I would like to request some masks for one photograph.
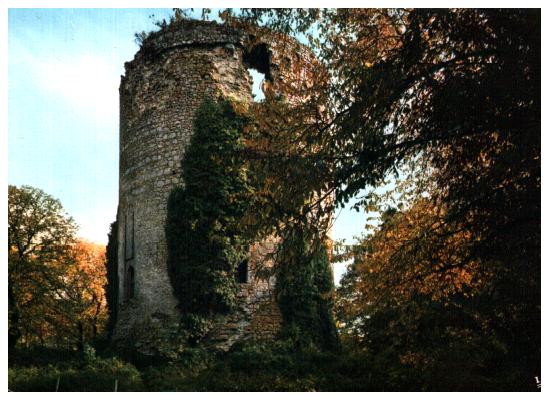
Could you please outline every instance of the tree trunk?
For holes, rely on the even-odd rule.
[[[78,321],[78,340],[77,347],[79,352],[83,352],[84,348],[84,327],[82,321]]]
[[[19,328],[19,319],[20,317],[18,308],[17,303],[13,289],[12,284],[8,282],[8,291],[9,313],[9,321],[8,344],[8,349],[11,350],[15,349],[15,347],[21,336],[21,332]]]

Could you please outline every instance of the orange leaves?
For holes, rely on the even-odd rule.
[[[430,297],[435,301],[442,300],[458,293],[470,296],[481,287],[485,274],[481,269],[478,262],[469,258],[468,245],[471,240],[471,233],[458,226],[449,225],[444,220],[444,211],[423,198],[406,211],[399,212],[387,219],[379,229],[361,244],[369,249],[366,254],[355,257],[354,267],[361,279],[356,281],[356,291],[362,291],[368,302],[382,301],[391,298],[396,301],[407,301],[417,294]]]
[[[83,270],[87,273],[91,273],[99,275],[99,276],[104,275],[105,251],[105,246],[84,240],[79,240],[73,247],[76,261],[82,271]]]
[[[81,300],[91,304],[95,307],[98,301],[103,308],[104,304],[104,285],[106,284],[105,253],[105,246],[79,239],[73,247],[75,262],[74,266],[69,270],[66,277],[69,284],[82,289],[80,294]]]
[[[24,264],[20,263],[20,273],[12,273],[10,283],[14,289],[20,318],[19,323],[22,335],[21,341],[29,344],[38,341],[45,343],[49,342],[57,344],[66,343],[90,339],[101,331],[106,321],[106,306],[104,288],[106,282],[105,259],[105,246],[79,240],[71,246],[69,252],[45,263],[40,262],[40,253]],[[83,328],[83,337],[79,337],[78,327],[79,323]]]

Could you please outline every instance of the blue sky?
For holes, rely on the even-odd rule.
[[[36,186],[60,200],[66,210],[80,227],[79,236],[101,243],[106,243],[109,224],[115,219],[118,196],[118,89],[121,76],[124,72],[124,62],[131,60],[138,48],[134,40],[135,32],[154,30],[152,15],[158,18],[169,17],[171,9],[10,9],[8,13],[8,184]],[[365,215],[345,208],[340,214],[334,225],[334,238],[350,241],[364,229]],[[342,265],[335,268],[337,282],[342,271]]]

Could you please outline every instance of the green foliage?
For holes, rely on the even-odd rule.
[[[13,391],[55,391],[58,378],[59,382],[58,391],[114,391],[115,380],[118,380],[118,391],[139,391],[144,389],[139,371],[132,365],[114,358],[110,359],[94,359],[85,364],[69,363],[43,366],[15,367],[9,369],[8,382],[9,389]]]
[[[142,375],[148,391],[196,391],[194,380],[198,377],[214,364],[215,360],[215,353],[202,347],[198,346],[188,348],[180,354],[178,362],[150,366],[144,369]]]
[[[296,351],[294,341],[289,340],[267,343],[247,343],[225,355],[219,357],[210,368],[195,376],[189,381],[190,385],[194,390],[207,391],[345,391],[376,390],[375,383],[377,377],[368,377],[370,369],[368,361],[364,355],[349,354],[345,356],[339,353],[321,352],[313,348],[304,349]]]
[[[462,227],[444,224],[444,212],[423,198],[406,211],[388,213],[383,216],[384,223],[361,241],[362,253],[353,248],[354,261],[342,281],[337,298],[337,312],[344,340],[369,352],[373,365],[383,367],[388,373],[388,381],[392,385],[404,382],[420,390],[533,390],[533,383],[528,381],[529,372],[516,367],[530,356],[516,353],[520,346],[516,341],[511,347],[504,332],[494,328],[493,308],[497,307],[491,294],[496,278],[485,272],[490,270],[470,255],[469,232]]]
[[[83,346],[84,342],[96,338],[103,325],[104,317],[103,295],[104,273],[104,248],[82,240],[76,240],[75,233],[77,227],[72,218],[67,215],[60,202],[39,189],[28,186],[17,187],[10,185],[8,199],[8,288],[9,310],[9,344],[12,351],[17,344],[30,346],[38,344],[52,346]]]
[[[365,354],[320,352],[312,348],[296,351],[292,340],[263,343],[248,342],[235,347],[231,352],[216,354],[199,346],[185,350],[178,361],[158,363],[143,366],[140,370],[128,363],[113,359],[96,358],[83,363],[78,353],[51,353],[39,364],[10,364],[9,375],[9,389],[15,391],[54,391],[59,376],[59,391],[114,391],[114,380],[118,379],[118,391],[338,391],[380,390],[387,389],[383,384],[385,372],[380,370],[378,375],[372,375],[371,364]]]
[[[168,268],[171,281],[183,315],[183,320],[190,332],[191,341],[196,342],[207,332],[210,318],[216,314],[229,312],[235,306],[237,286],[235,280],[236,266],[246,257],[249,243],[239,225],[248,205],[250,193],[246,171],[241,153],[243,146],[242,131],[247,119],[237,114],[229,101],[221,99],[216,101],[207,98],[196,112],[194,132],[182,162],[184,187],[174,189],[169,197],[166,230],[168,249]]]
[[[362,190],[368,191],[359,204],[367,211],[387,209],[391,204],[381,203],[377,191],[407,166],[420,171],[412,176],[415,193],[427,196],[446,211],[437,225],[424,224],[399,247],[395,248],[385,265],[399,266],[374,275],[368,285],[359,283],[369,275],[363,272],[347,279],[357,286],[348,294],[369,303],[368,288],[375,287],[374,276],[391,284],[403,276],[416,285],[433,283],[432,275],[468,264],[476,277],[486,274],[485,287],[472,300],[457,292],[445,298],[468,323],[460,327],[449,321],[443,300],[417,292],[418,298],[400,298],[400,306],[389,303],[399,285],[385,285],[385,297],[380,289],[376,311],[385,324],[369,325],[372,310],[361,306],[355,319],[364,321],[375,340],[366,344],[359,335],[354,340],[369,348],[385,338],[387,326],[403,319],[415,327],[413,317],[422,322],[423,333],[400,325],[401,332],[375,354],[392,353],[395,371],[401,370],[399,358],[406,345],[413,354],[423,346],[423,353],[435,352],[430,388],[436,386],[436,373],[446,361],[455,370],[464,371],[460,361],[453,364],[444,354],[460,359],[453,349],[461,347],[472,365],[478,362],[474,354],[483,354],[484,373],[497,365],[478,350],[484,345],[500,348],[498,362],[510,366],[508,376],[535,376],[540,374],[541,313],[541,96],[541,14],[539,10],[479,9],[333,9],[311,10],[285,9],[242,10],[240,24],[254,30],[258,24],[294,34],[312,34],[311,43],[334,85],[313,85],[320,93],[284,112],[284,131],[291,140],[280,141],[269,125],[262,134],[266,148],[275,148],[279,154],[314,154],[330,173],[317,175],[328,190],[336,190],[336,203],[344,205]],[[284,191],[298,197],[311,186],[311,177],[296,184],[289,177]],[[307,108],[330,110],[306,123],[299,117]],[[468,233],[458,242],[443,242],[455,230]],[[483,387],[483,381],[461,376],[473,388]],[[452,279],[440,285],[443,289],[456,292]],[[434,314],[447,323],[444,329],[436,327]],[[404,344],[396,351],[389,349],[398,341]],[[529,387],[525,380],[514,387]],[[404,223],[394,235],[406,230]],[[429,342],[429,327],[435,328]],[[366,256],[380,256],[378,250]],[[446,233],[439,223],[450,228]]]
[[[35,360],[42,358],[41,362],[28,364],[29,354],[19,357],[18,361],[27,360],[22,364],[10,362],[9,377],[9,389],[17,391],[53,391],[60,376],[60,391],[113,391],[114,379],[118,379],[119,391],[302,391],[369,391],[460,390],[475,388],[479,390],[514,390],[523,378],[498,369],[503,365],[494,364],[491,375],[476,368],[469,370],[470,362],[464,363],[469,357],[477,360],[496,350],[495,346],[477,349],[481,354],[470,354],[470,346],[449,334],[446,338],[450,344],[446,352],[434,354],[443,361],[439,369],[417,368],[401,361],[393,345],[382,345],[376,353],[359,351],[347,347],[341,352],[325,352],[311,347],[295,351],[295,343],[291,340],[268,342],[248,342],[237,345],[228,353],[215,354],[199,346],[185,350],[178,361],[165,362],[142,366],[139,370],[130,364],[114,359],[92,358],[82,363],[79,353],[46,352],[47,356],[41,351],[33,355]],[[391,341],[387,334],[384,340]]]
[[[11,367],[29,367],[34,366],[43,367],[52,364],[56,364],[71,363],[80,361],[82,354],[71,349],[61,349],[52,347],[35,346],[28,348],[17,348],[9,351],[8,364]]]
[[[147,391],[157,391],[161,392],[166,391],[193,391],[193,387],[189,385],[189,380],[192,379],[193,373],[186,367],[176,364],[171,364],[167,365],[157,366],[147,368],[143,373],[143,378],[145,382]]]
[[[144,367],[143,371],[138,371],[130,364],[111,359],[97,361],[90,365],[62,362],[53,365],[18,367],[9,367],[9,389],[15,391],[54,391],[58,376],[60,378],[59,391],[114,391],[114,379],[118,379],[119,391],[333,391],[350,391],[391,389],[385,385],[386,373],[380,369],[372,375],[372,364],[364,354],[343,354],[323,353],[312,349],[296,352],[292,342],[276,342],[268,345],[250,343],[230,353],[213,357],[201,350],[201,356],[188,357],[184,356],[181,361]]]
[[[161,18],[163,19],[155,19],[154,14],[149,17],[154,20],[153,23],[158,29],[157,31],[153,31],[145,32],[147,31],[136,32],[134,35],[134,39],[136,44],[141,47],[145,47],[147,39],[165,31],[172,29],[176,29],[180,23],[191,20],[193,9],[191,8],[172,8],[173,14],[169,19]],[[208,20],[211,10],[207,8],[203,8],[201,14],[201,20]]]
[[[15,187],[9,184],[8,191],[8,267],[9,343],[11,349],[22,339],[27,343],[48,340],[63,336],[63,327],[58,324],[59,310],[66,305],[58,295],[58,291],[65,287],[64,274],[74,261],[70,248],[75,242],[76,223],[65,212],[60,202],[41,190],[30,186]]]
[[[110,226],[110,231],[108,235],[108,243],[106,249],[106,259],[107,281],[105,288],[105,294],[109,313],[109,317],[106,329],[109,336],[109,338],[112,334],[117,317],[118,292],[119,288],[118,267],[118,222],[114,221]]]
[[[276,284],[275,293],[283,317],[284,329],[283,336],[293,338],[298,347],[314,344],[326,349],[335,349],[339,345],[332,315],[333,299],[333,278],[325,246],[321,244],[315,246],[311,244],[312,236],[307,234],[300,225],[292,229],[287,229],[288,234],[281,242],[276,263]]]

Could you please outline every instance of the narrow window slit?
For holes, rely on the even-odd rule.
[[[132,265],[129,265],[128,269],[127,270],[125,283],[126,283],[125,294],[126,302],[134,297],[135,285],[135,273],[134,269]]]
[[[244,259],[238,266],[236,273],[236,277],[237,283],[248,283],[248,259]]]

